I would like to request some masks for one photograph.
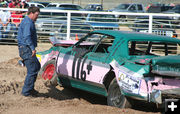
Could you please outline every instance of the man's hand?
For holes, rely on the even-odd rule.
[[[32,57],[35,56],[36,56],[36,50],[33,50],[32,53]]]

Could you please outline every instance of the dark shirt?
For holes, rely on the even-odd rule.
[[[27,15],[22,21],[19,27],[18,32],[18,37],[17,35],[18,42],[18,46],[28,46],[32,49],[30,50],[35,50],[35,47],[37,47],[37,37],[35,25],[33,20],[31,20]]]

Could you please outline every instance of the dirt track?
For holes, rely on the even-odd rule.
[[[21,89],[23,85],[23,82],[25,78],[26,71],[25,67],[22,67],[17,64],[18,58],[19,60],[17,46],[14,46],[0,45],[0,78],[0,113],[3,114],[50,114],[48,113],[57,114],[96,114],[94,113],[103,114],[137,114],[156,113],[160,113],[158,112],[154,112],[154,110],[150,109],[152,107],[148,107],[144,105],[139,105],[140,109],[121,109],[113,107],[107,106],[106,105],[106,98],[105,98],[91,94],[81,91],[74,89],[69,89],[57,86],[56,88],[48,87],[44,85],[43,80],[39,76],[36,82],[35,88],[40,92],[40,96],[36,98],[30,98],[24,97],[20,95]],[[40,44],[38,48],[38,51],[46,50],[51,46],[49,45],[44,45]]]

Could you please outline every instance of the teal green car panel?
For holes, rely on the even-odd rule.
[[[59,83],[60,81],[63,86],[72,87],[86,91],[100,95],[105,96],[107,96],[107,92],[104,86],[103,86],[99,84],[95,84],[90,82],[78,80],[76,80],[72,78],[62,77],[63,76],[59,77],[58,76]]]

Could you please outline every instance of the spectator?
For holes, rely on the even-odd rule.
[[[20,6],[20,5],[17,0],[12,0],[11,3],[9,3],[8,7],[11,8],[15,8],[17,6],[21,7]]]
[[[25,9],[26,9],[30,6],[26,3],[26,0],[21,0],[20,7],[20,8]],[[27,12],[25,11],[20,12],[22,13],[23,17],[25,16]]]
[[[20,12],[22,11],[13,11],[11,15],[11,18],[12,30],[14,32],[13,36],[15,37],[17,34],[18,29],[19,25],[20,24],[23,17],[22,13]],[[15,8],[19,8],[17,5]]]
[[[26,2],[26,0],[21,0],[20,4],[20,8],[24,9],[29,7],[29,6]]]
[[[20,5],[21,1],[22,0],[16,0],[18,4],[19,3]]]
[[[0,13],[0,38],[7,38],[9,31],[10,33],[11,25],[10,21],[11,15],[11,13],[9,11],[5,10],[1,10]],[[7,4],[5,2],[3,5],[4,8],[7,8]]]
[[[5,3],[7,6],[7,2],[4,0],[0,0],[0,7],[4,7],[3,6]]]

